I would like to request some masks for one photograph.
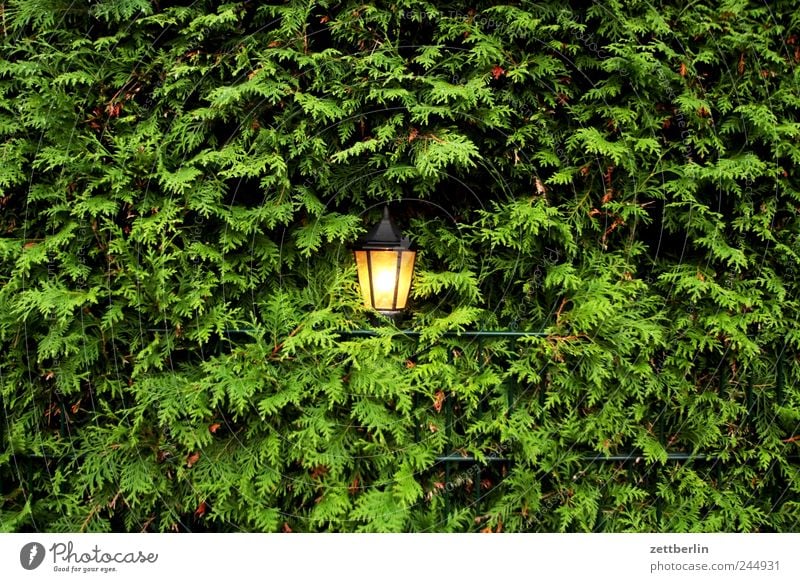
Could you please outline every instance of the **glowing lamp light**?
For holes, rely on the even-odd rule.
[[[416,255],[416,251],[411,248],[410,240],[403,236],[389,215],[388,207],[384,207],[383,219],[369,231],[354,252],[360,286],[365,305],[383,314],[395,315],[405,309],[409,295]]]

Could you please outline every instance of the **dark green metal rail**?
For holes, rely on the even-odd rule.
[[[629,452],[631,453],[615,454],[606,456],[601,454],[584,454],[579,457],[580,461],[597,462],[637,462],[645,459],[643,452]],[[505,457],[488,455],[481,460],[471,455],[465,456],[454,454],[449,454],[436,457],[436,462],[478,462],[489,463],[510,462],[515,459]],[[672,461],[722,461],[721,458],[700,453],[696,454],[680,452],[667,453],[667,462]]]
[[[506,330],[465,330],[461,331],[445,331],[440,336],[448,337],[502,338],[539,337],[547,337],[552,334],[541,332]],[[338,332],[341,336],[362,337],[375,337],[380,335],[376,330],[364,329],[356,329],[354,330],[343,330]],[[254,332],[255,328],[241,328],[237,329],[226,329],[225,333],[229,335],[238,333],[245,334]],[[405,336],[415,338],[420,337],[423,332],[415,330],[398,330],[398,333]],[[152,328],[147,331],[154,332],[166,332],[171,330],[165,328],[163,329]]]
[[[546,337],[552,334],[541,332],[515,331],[493,330],[466,330],[462,331],[448,331],[443,333],[442,336],[447,337],[464,337],[487,338],[508,338],[531,337]],[[373,337],[378,335],[377,331],[360,329],[358,330],[345,331],[339,332],[343,335],[357,337]],[[419,337],[423,332],[412,330],[399,330],[401,334],[410,337]]]

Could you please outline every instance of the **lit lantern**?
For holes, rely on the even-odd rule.
[[[404,309],[408,300],[416,254],[408,238],[403,236],[389,215],[388,207],[384,207],[383,219],[360,241],[360,246],[354,250],[361,292],[366,306],[388,315],[395,315]]]

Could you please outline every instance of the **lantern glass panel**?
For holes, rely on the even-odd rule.
[[[414,266],[416,252],[402,249],[395,250],[381,249],[373,249],[365,250],[361,249],[354,251],[360,286],[365,306],[381,311],[397,311],[405,308],[408,298]]]
[[[354,252],[358,274],[359,284],[364,302],[366,306],[371,308],[373,307],[370,281],[369,264],[368,266],[367,255],[368,251],[364,250],[355,250]]]
[[[405,309],[407,302],[410,289],[415,260],[416,251],[410,250],[403,250],[401,253],[397,300],[395,309]]]

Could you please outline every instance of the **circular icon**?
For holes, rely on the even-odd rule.
[[[35,542],[30,542],[23,546],[20,552],[20,562],[23,568],[27,570],[33,570],[40,566],[45,557],[45,549],[42,544]]]

